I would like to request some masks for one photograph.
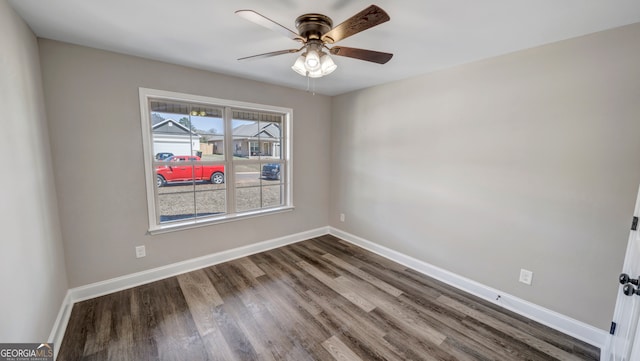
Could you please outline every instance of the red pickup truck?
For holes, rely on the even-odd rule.
[[[173,182],[198,181],[207,180],[214,184],[219,184],[224,183],[224,165],[204,165],[192,162],[199,162],[201,157],[195,156],[172,156],[167,158],[162,162],[167,164],[156,167],[157,181],[158,187],[164,186],[169,182]]]

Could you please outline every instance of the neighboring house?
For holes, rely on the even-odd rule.
[[[281,134],[279,125],[275,123],[253,122],[253,123],[241,125],[233,129],[234,144],[233,145],[233,156],[248,157],[258,156],[280,158]],[[221,154],[223,147],[222,136],[211,135],[206,137],[207,143],[213,145],[213,154]]]
[[[197,152],[200,151],[200,136],[181,124],[171,119],[167,119],[152,126],[153,132],[153,151],[154,155],[163,152],[172,153],[176,155],[197,155]]]

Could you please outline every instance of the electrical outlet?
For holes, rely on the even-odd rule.
[[[520,272],[519,282],[529,285],[531,285],[532,284],[533,272],[525,269],[521,269]]]
[[[136,258],[141,258],[146,256],[146,249],[144,245],[140,246],[136,246],[135,249],[136,254]]]
[[[345,215],[346,214],[342,213],[340,215],[340,220],[341,222],[345,222]]]

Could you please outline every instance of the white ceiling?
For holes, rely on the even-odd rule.
[[[295,48],[300,44],[250,22],[234,14],[238,9],[252,9],[293,30],[295,18],[301,14],[315,12],[330,16],[336,25],[370,5],[371,1],[353,0],[306,1],[302,0],[74,0],[9,0],[15,10],[25,19],[37,36],[188,66],[301,89],[307,89],[307,80],[290,69],[298,54],[290,54],[247,62],[238,62],[236,58],[273,51]],[[389,64],[381,65],[343,57],[333,57],[339,68],[329,76],[315,80],[313,85],[317,93],[335,95],[490,57],[628,24],[640,22],[640,0],[444,0],[379,0],[374,3],[384,9],[391,17],[390,21],[341,41],[338,45],[395,53]]]

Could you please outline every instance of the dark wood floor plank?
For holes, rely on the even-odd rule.
[[[501,330],[512,335],[516,338],[545,353],[559,360],[576,361],[582,360],[581,358],[570,354],[556,347],[538,339],[507,324],[486,315],[462,304],[449,297],[443,295],[438,300],[446,305],[464,313],[469,316],[495,329]]]
[[[482,313],[487,313],[496,318],[509,323],[518,325],[518,328],[532,334],[546,343],[570,353],[578,353],[571,350],[579,350],[584,343],[577,340],[571,340],[571,342],[557,342],[564,338],[560,332],[553,330],[517,315],[511,313],[507,314],[500,308],[476,297],[471,295],[462,293],[448,285],[442,283],[434,279],[426,278],[422,275],[412,270],[407,270],[406,273],[412,281],[419,281],[418,286],[405,290],[414,300],[419,300],[420,288],[427,288],[435,291],[434,296],[443,293],[456,299],[474,309],[480,309]],[[598,359],[598,353],[593,351],[593,347],[587,346],[587,352],[579,354],[588,359]],[[405,279],[400,279],[396,278],[396,281],[404,285],[411,284]],[[411,292],[410,290],[417,290],[417,292]]]
[[[59,361],[116,360],[120,361],[169,360],[286,360],[299,361],[364,360],[489,361],[599,360],[599,349],[504,309],[498,305],[465,293],[381,256],[329,235],[326,235],[78,303],[74,305],[58,357]]]
[[[292,278],[287,276],[274,266],[278,261],[273,261],[268,264],[260,263],[260,267],[266,271],[266,276],[258,280],[267,292],[263,296],[267,297],[275,305],[275,310],[278,315],[275,320],[280,326],[280,332],[287,336],[292,344],[296,345],[296,350],[303,346],[313,355],[313,360],[332,360],[331,356],[318,345],[316,341],[330,337],[329,331],[315,318],[322,310],[306,295],[304,286],[305,280]],[[302,359],[298,356],[291,359]]]
[[[484,313],[501,321],[508,323],[525,332],[547,343],[571,353],[580,350],[584,350],[583,354],[589,358],[597,359],[599,356],[593,352],[593,347],[577,339],[565,340],[565,335],[558,331],[516,314],[510,312],[506,312],[499,306],[465,293],[461,293],[456,289],[439,281],[424,276],[413,270],[407,270],[406,274],[413,279],[421,281],[424,287],[428,287],[456,300],[477,311]]]
[[[296,264],[324,284],[362,309],[367,313],[376,307],[352,289],[337,282],[313,266],[304,261],[301,261]]]
[[[365,250],[356,246],[348,244],[344,245],[336,238],[332,236],[323,236],[306,241],[318,246],[330,253],[338,257],[359,268],[365,264],[378,269],[402,272],[406,269],[406,267],[374,253]]]
[[[230,326],[234,329],[234,334],[242,336],[233,338],[237,347],[234,351],[239,354],[241,359],[253,359],[276,360],[273,353],[277,353],[278,349],[271,349],[266,345],[267,339],[262,337],[265,334],[260,325],[255,322],[255,318],[254,310],[247,308],[242,299],[251,286],[242,280],[242,272],[239,268],[229,263],[223,263],[207,269],[212,277],[216,277],[213,280],[224,302],[219,308],[224,311],[224,316],[225,324],[219,325],[223,330]]]
[[[85,346],[87,342],[87,333],[92,326],[95,315],[95,305],[99,299],[92,299],[77,303],[73,307],[68,323],[63,340],[60,346],[59,355],[65,355],[70,360],[81,360],[83,356]]]
[[[384,338],[384,331],[370,326],[367,320],[366,313],[358,308],[357,310],[362,312],[362,314],[354,313],[349,313],[349,309],[355,307],[350,303],[346,303],[341,306],[338,306],[325,296],[319,295],[310,290],[307,292],[311,298],[324,309],[321,315],[327,327],[331,329],[333,334],[339,336],[348,347],[361,358],[365,360],[401,360],[393,351],[393,346],[389,344]]]
[[[133,326],[131,314],[131,301],[133,292],[129,291],[112,294],[113,297],[110,311],[112,321],[110,325],[111,329],[107,338],[108,342],[105,349],[107,350],[108,360],[114,360],[131,359],[136,357],[136,343],[134,339]]]
[[[454,356],[442,348],[442,344],[436,345],[423,338],[410,336],[406,333],[399,329],[389,330],[385,338],[388,342],[393,345],[402,352],[403,359],[409,360],[440,361],[446,360],[475,361],[477,359],[459,358]]]
[[[497,307],[468,294],[463,294],[449,286],[433,279],[417,276],[414,271],[408,270],[409,277],[394,278],[399,284],[408,287],[405,291],[408,297],[400,300],[414,305],[419,308],[422,313],[433,317],[452,329],[452,333],[457,332],[462,341],[450,340],[449,344],[455,342],[458,348],[462,348],[461,341],[469,345],[464,345],[464,349],[478,349],[492,343],[490,339],[482,337],[481,333],[472,331],[462,322],[455,322],[456,317],[443,311],[442,308],[432,302],[435,296],[439,296],[443,294],[454,297],[461,302],[468,305],[473,305],[473,308],[479,308],[495,317],[501,316],[512,323],[518,323],[519,327],[530,327],[513,317],[518,315],[508,315],[501,312],[505,311],[494,310]],[[523,359],[538,360],[540,356],[533,357],[527,354],[527,345],[517,340],[513,340],[508,347],[501,348],[495,347],[489,352],[496,353],[494,359],[504,359],[508,360],[519,359],[518,352],[524,352]],[[419,297],[425,287],[433,291],[430,297]],[[591,354],[589,359],[597,359],[596,354]],[[415,279],[420,279],[420,283],[411,284]],[[537,329],[543,328],[539,324]],[[509,347],[514,348],[509,352]],[[563,337],[555,338],[561,340]]]
[[[281,295],[266,287],[258,280],[251,277],[256,273],[244,267],[245,263],[241,262],[238,265],[243,267],[246,272],[242,278],[239,273],[232,275],[232,283],[237,284],[242,284],[245,291],[239,296],[245,307],[250,310],[255,324],[260,331],[260,338],[265,348],[270,348],[275,359],[286,359],[295,358],[301,360],[314,360],[302,345],[308,343],[310,338],[307,332],[305,319],[300,316],[299,310],[291,309],[287,302],[282,300]]]
[[[203,270],[198,270],[189,273],[177,276],[177,278],[198,331],[202,338],[208,355],[211,360],[237,360],[225,339],[222,331],[214,318],[216,308],[224,303],[219,294]]]
[[[136,287],[129,290],[129,312],[131,320],[134,346],[132,345],[134,357],[135,360],[159,360],[158,349],[154,335],[154,331],[157,327],[157,323],[152,310],[153,299],[149,295],[144,287]],[[126,313],[126,309],[119,312]]]
[[[223,300],[223,304],[215,308],[213,318],[216,322],[230,348],[236,357],[241,360],[251,360],[258,359],[261,344],[255,345],[254,332],[248,332],[246,323],[252,318],[249,311],[243,305],[239,295],[243,290],[238,289],[231,281],[228,274],[222,268],[226,265],[222,264],[204,269],[207,275],[215,286]]]
[[[372,304],[388,315],[388,319],[399,323],[403,329],[406,329],[419,334],[427,339],[431,342],[437,345],[441,344],[445,340],[446,336],[421,320],[415,311],[399,304],[393,298],[387,299],[380,293],[376,294],[373,290],[367,288],[368,284],[364,283],[359,284],[351,280],[345,276],[341,276],[335,280],[337,284],[341,285],[345,289],[351,289],[360,294],[367,299],[371,300]]]
[[[214,307],[224,304],[223,301],[217,290],[203,270],[194,271],[176,276],[182,290],[185,295],[189,295],[193,301],[197,301],[198,304],[206,303]]]
[[[241,264],[246,270],[250,272],[253,277],[256,278],[265,275],[264,271],[257,266],[251,259],[247,257],[243,257],[235,261]]]
[[[448,336],[445,342],[441,345],[443,349],[461,359],[465,359],[464,355],[473,359],[509,360],[518,359],[513,357],[511,353],[504,348],[496,347],[492,343],[492,338],[478,332],[467,324],[468,317],[464,314],[455,310],[451,310],[441,306],[437,300],[423,299],[417,299],[404,295],[397,300],[405,307],[417,310],[418,314],[428,323]],[[512,339],[508,346],[513,347],[519,343]]]
[[[160,360],[181,360],[188,359],[209,360],[203,343],[190,313],[176,277],[166,279],[141,286],[143,293],[148,299],[148,306],[153,314],[156,326],[152,333]]]
[[[388,293],[393,296],[396,297],[402,294],[402,291],[379,279],[374,277],[358,268],[329,253],[326,253],[321,256],[328,260],[344,270],[351,273],[356,276]]]
[[[350,349],[336,336],[332,336],[332,337],[324,341],[321,345],[338,361],[362,361],[362,359]]]
[[[468,330],[466,334],[475,340],[479,340],[484,346],[488,347],[503,357],[509,360],[517,359],[518,360],[529,360],[542,361],[555,359],[551,356],[543,353],[509,334],[491,327],[479,321],[472,318],[466,318],[462,321]]]

